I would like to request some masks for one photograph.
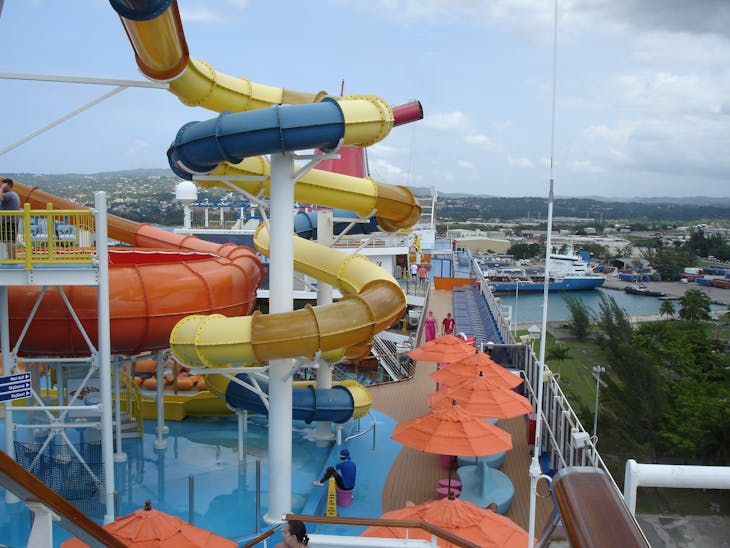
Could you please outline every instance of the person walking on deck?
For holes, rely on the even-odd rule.
[[[425,265],[421,264],[419,268],[418,269],[418,278],[421,285],[425,286],[427,277],[427,271]]]
[[[452,313],[448,313],[442,322],[442,334],[449,334],[453,335],[455,331],[455,321],[451,314]]]
[[[424,331],[425,341],[427,342],[436,338],[436,334],[437,324],[433,311],[429,310],[425,324]]]

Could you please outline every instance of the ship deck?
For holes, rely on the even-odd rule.
[[[396,459],[388,474],[382,496],[382,507],[384,512],[403,507],[409,501],[418,504],[435,498],[438,480],[446,477],[448,472],[441,467],[439,456],[404,447]],[[375,408],[400,422],[428,413],[427,396],[435,390],[435,382],[428,375],[436,369],[436,363],[418,361],[414,377],[406,381],[370,387]],[[531,460],[530,448],[527,444],[524,419],[520,417],[500,421],[499,426],[512,434],[513,448],[507,455],[501,470],[509,476],[515,488],[515,494],[511,508],[506,515],[527,531],[529,523],[529,509],[530,487],[529,467]],[[431,290],[428,307],[440,321],[448,311],[453,313],[451,290]],[[545,496],[537,496],[535,533],[537,537],[548,519],[553,507],[551,500]],[[548,492],[542,481],[537,491],[542,495]]]

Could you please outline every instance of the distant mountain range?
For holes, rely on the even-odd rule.
[[[730,207],[730,197],[715,197],[701,196],[679,197],[632,197],[622,198],[595,196],[556,196],[556,200],[585,199],[599,202],[618,203],[665,204],[725,207]],[[71,173],[63,174],[48,174],[16,173],[4,175],[21,179],[25,177],[37,177],[41,176],[46,180],[49,176],[63,178],[71,176],[88,178],[93,177],[107,178],[114,177],[177,177],[170,169],[158,168],[151,168],[147,169],[139,169],[103,172],[88,174]],[[471,197],[488,198],[500,198],[495,195],[456,193],[449,193],[438,191],[439,196],[448,199],[455,199]],[[430,196],[431,190],[425,187],[410,187],[415,195],[421,197]],[[525,197],[513,197],[518,200]]]
[[[141,198],[152,200],[158,206],[169,206],[169,212],[176,221],[179,204],[174,199],[174,186],[180,180],[170,169],[137,169],[86,174],[38,174],[28,173],[4,174],[28,185],[34,185],[82,203],[93,204],[93,190],[103,190],[108,193],[112,212],[127,215],[134,220],[142,219],[150,213],[146,203],[129,202],[129,193]],[[682,222],[694,222],[720,221],[724,224],[730,220],[730,197],[720,198],[700,196],[693,197],[611,198],[593,196],[589,197],[556,197],[554,216],[593,219],[601,223],[616,220],[628,220]],[[453,221],[466,221],[470,219],[539,219],[546,216],[546,197],[505,197],[460,193],[439,192],[439,217]],[[429,197],[431,192],[429,188],[415,187],[413,191],[416,196]]]
[[[577,199],[590,200],[598,202],[617,203],[664,204],[705,206],[730,207],[730,197],[715,197],[701,196],[679,197],[630,197],[624,198],[593,196],[556,196],[555,200],[568,200]],[[450,193],[438,191],[438,196],[447,199],[454,199],[476,197],[488,199],[501,197],[494,195],[458,193]],[[430,188],[420,187],[413,187],[411,188],[415,195],[421,197],[430,196],[431,192]],[[527,196],[524,197],[513,197],[516,199],[528,198]],[[539,197],[529,196],[532,198],[541,198]]]

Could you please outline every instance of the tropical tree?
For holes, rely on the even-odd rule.
[[[675,250],[667,248],[657,249],[651,260],[651,264],[664,280],[671,280],[678,279],[685,266],[692,266],[696,262],[693,256],[684,251]]]
[[[705,293],[698,289],[690,289],[680,299],[680,304],[679,317],[692,322],[707,321],[711,319],[710,314],[710,308],[711,300]]]
[[[602,292],[599,305],[600,313],[598,314],[596,323],[601,330],[603,335],[603,342],[607,349],[617,357],[619,354],[619,348],[630,340],[633,330],[629,317],[625,310],[617,304],[615,298]]]
[[[570,323],[570,329],[576,338],[581,341],[589,336],[591,328],[591,313],[582,300],[578,297],[566,294],[562,297],[572,316],[572,320]]]
[[[570,359],[572,356],[569,347],[557,341],[556,340],[555,344],[548,348],[546,354],[546,361],[551,363],[554,361],[560,362],[558,364],[558,375],[560,372],[560,364],[563,360]]]
[[[663,300],[659,310],[660,316],[669,318],[673,318],[676,313],[675,308],[673,304],[670,300]]]

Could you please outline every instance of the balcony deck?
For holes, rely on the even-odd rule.
[[[417,504],[436,498],[435,490],[439,479],[446,477],[447,471],[441,468],[438,455],[430,454],[404,447],[389,472],[382,498],[383,512],[403,507],[408,500]],[[375,408],[401,422],[428,413],[427,396],[435,390],[435,381],[428,376],[437,367],[433,362],[418,362],[415,375],[412,379],[398,383],[370,387]],[[515,496],[507,516],[527,530],[529,519],[529,499],[530,487],[529,468],[531,459],[530,450],[526,441],[525,420],[520,417],[507,420],[500,420],[499,426],[512,434],[513,448],[508,454],[501,470],[509,476],[515,486]],[[450,290],[431,290],[428,307],[440,321],[447,312],[452,312],[452,298]],[[550,498],[537,496],[535,535],[539,535],[553,508]],[[547,494],[547,487],[541,482],[537,491],[542,494]]]

